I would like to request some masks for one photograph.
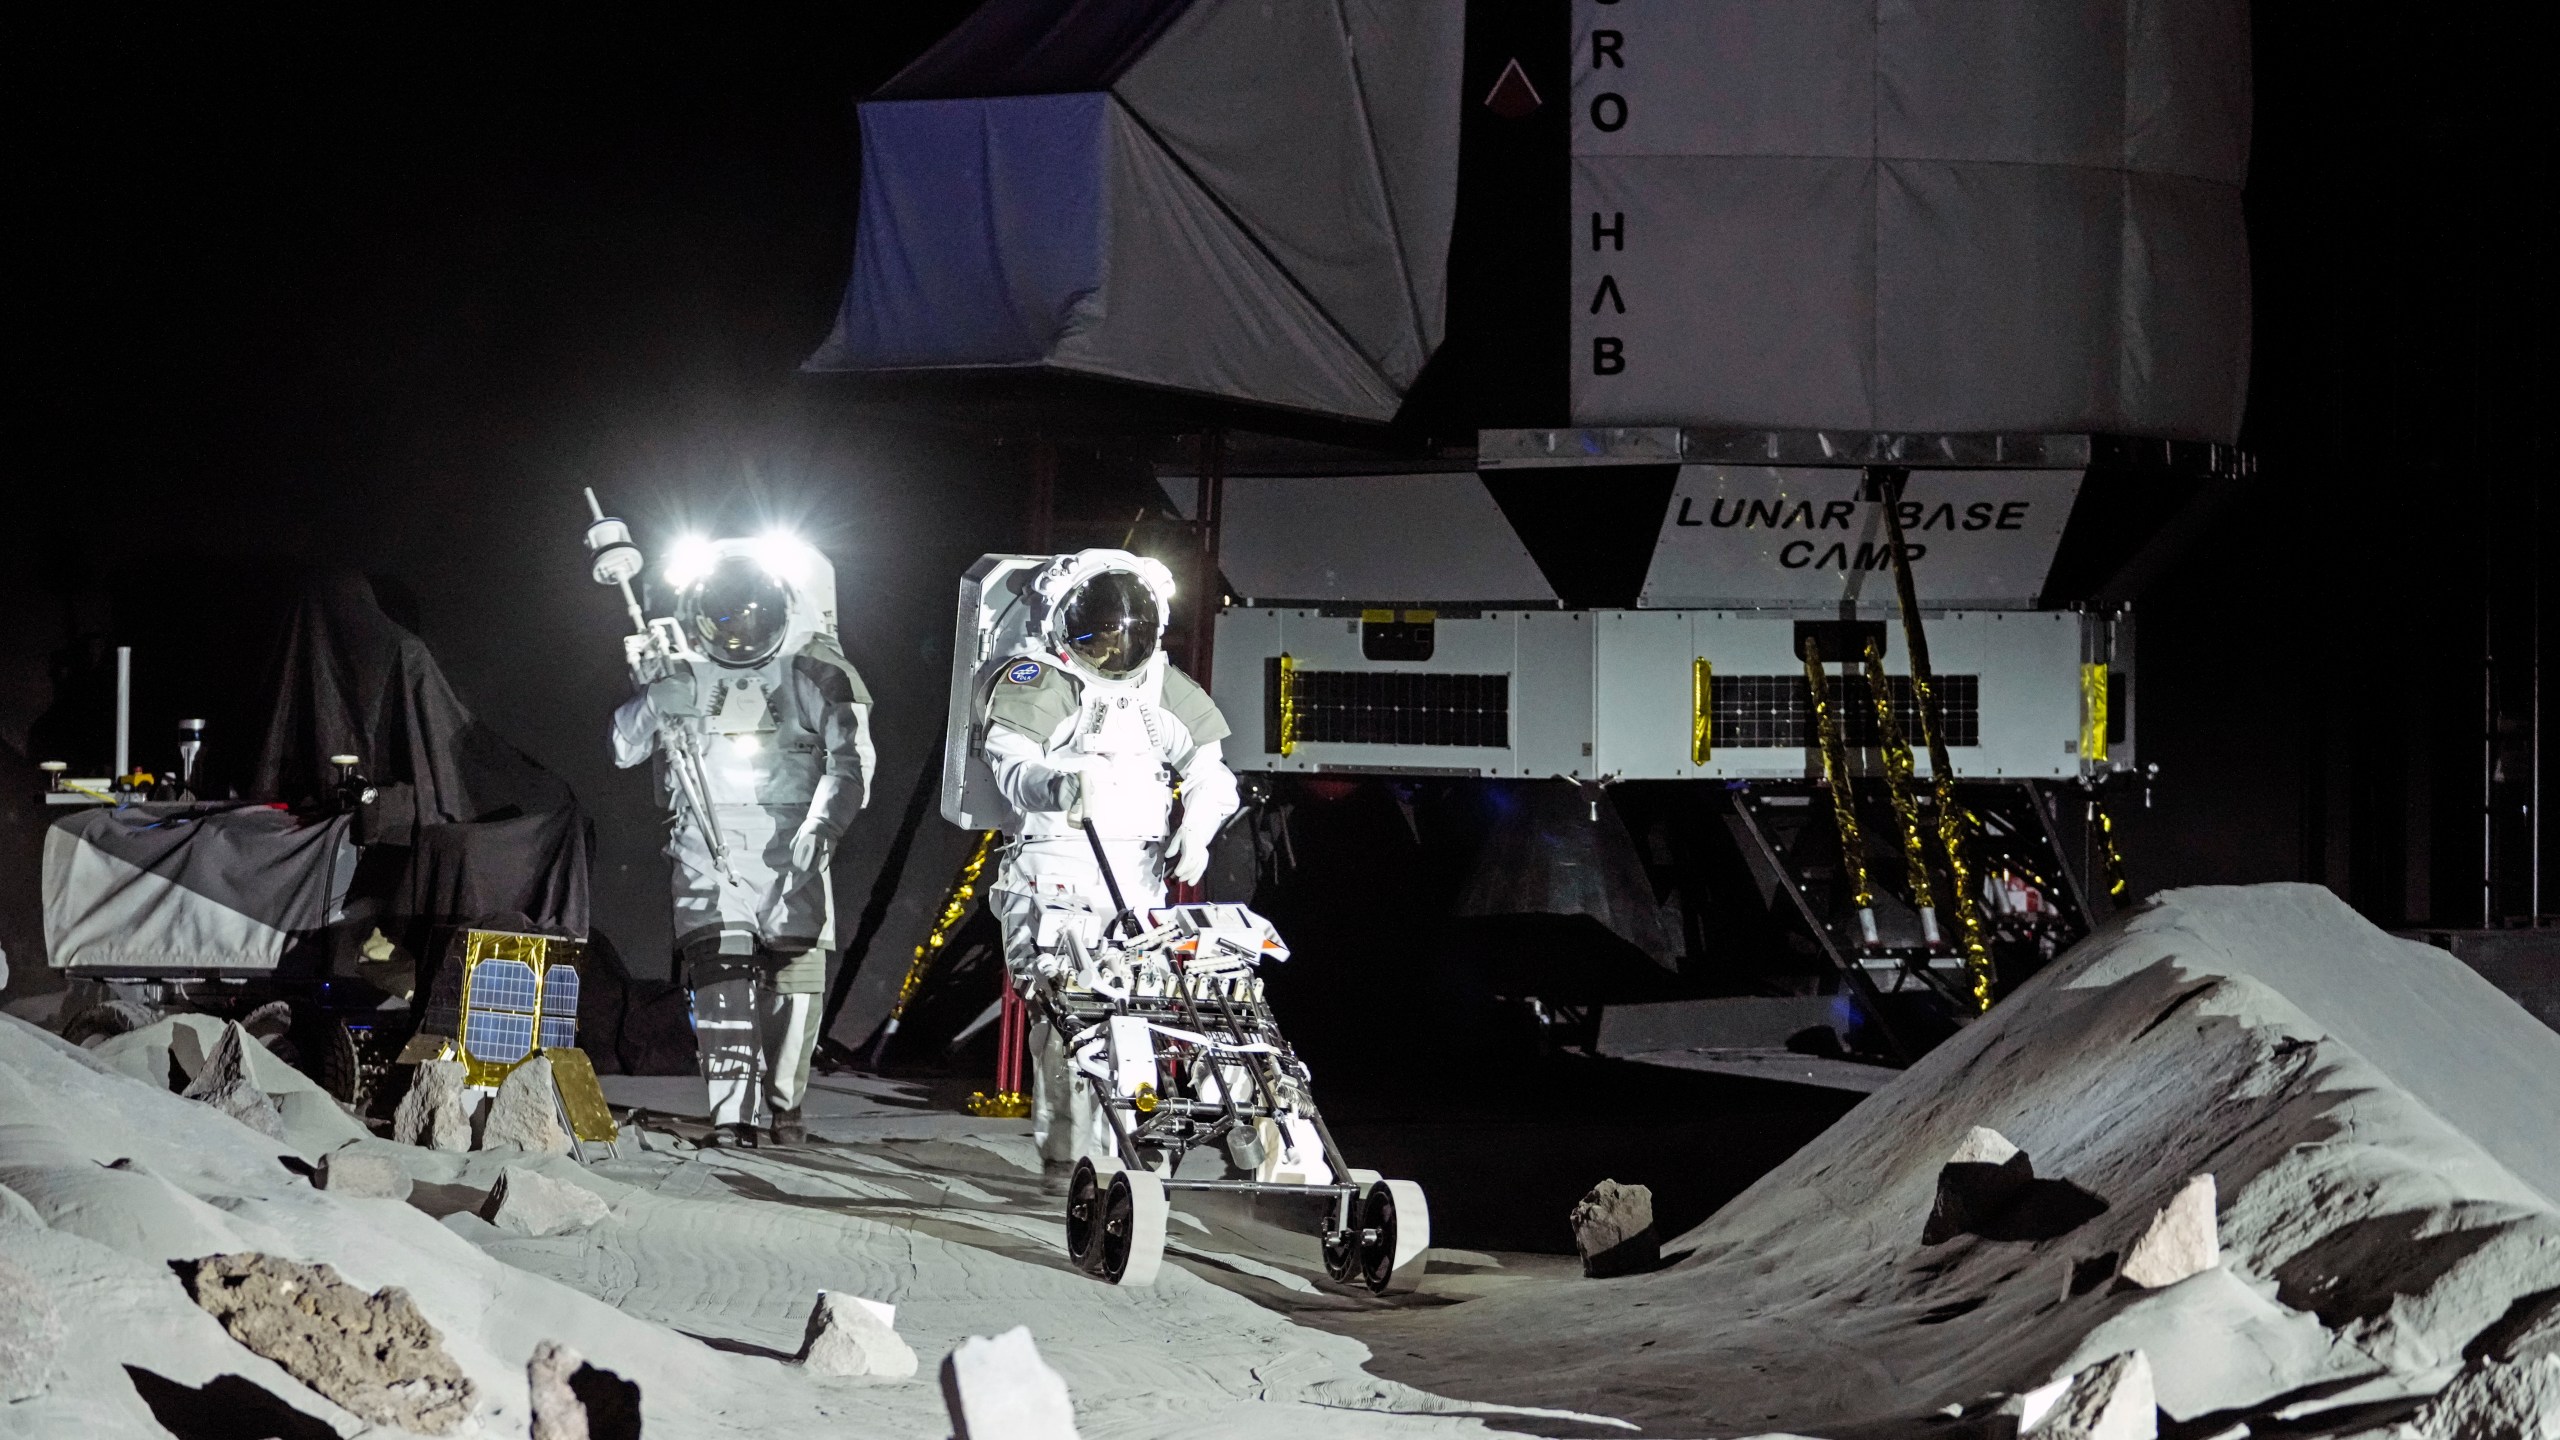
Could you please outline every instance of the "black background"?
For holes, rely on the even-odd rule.
[[[651,12],[363,15],[348,11],[105,16],[17,31],[11,43],[11,352],[0,610],[0,930],[25,986],[36,949],[34,752],[102,764],[99,713],[62,666],[88,644],[138,647],[138,756],[156,762],[178,715],[208,714],[216,775],[248,745],[275,599],[303,566],[359,567],[433,648],[468,705],[572,784],[599,823],[598,917],[643,970],[664,951],[664,897],[646,783],[607,766],[603,720],[620,694],[616,603],[584,576],[578,485],[594,484],[650,537],[787,520],[836,558],[847,648],[879,693],[882,822],[858,827],[839,874],[854,909],[939,730],[952,580],[975,554],[1021,543],[1021,457],[964,430],[896,423],[835,378],[795,373],[828,328],[847,266],[855,181],[852,104],[968,8],[950,3],[665,17]],[[2551,470],[2547,9],[2259,5],[2256,145],[2248,201],[2257,284],[2256,350],[2247,435],[2263,473],[2141,601],[2143,755],[2164,767],[2155,807],[2125,824],[2136,886],[2299,878],[2332,884],[2378,921],[2477,924],[2483,569],[2501,543],[2510,576]],[[1563,288],[1535,202],[1458,268]],[[1480,32],[1468,58],[1471,102],[1506,58]],[[1531,296],[1511,313],[1561,334],[1563,305]],[[1504,322],[1475,310],[1452,319],[1453,346]],[[1479,165],[1462,206],[1501,202]],[[1556,95],[1562,47],[1531,74]],[[1464,421],[1439,389],[1424,408]]]

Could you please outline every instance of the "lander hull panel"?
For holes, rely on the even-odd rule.
[[[1337,607],[1237,607],[1222,614],[1218,627],[1214,692],[1237,726],[1227,757],[1237,770],[1503,778],[1799,780],[1820,775],[1799,647],[1811,635],[1836,681],[1855,774],[1881,775],[1870,693],[1856,668],[1868,639],[1879,644],[1896,715],[1908,735],[1919,729],[1900,625],[1885,619],[1840,619],[1836,610],[1492,610],[1453,614]],[[1957,772],[1966,779],[2077,779],[2136,769],[2129,703],[2132,656],[2129,618],[2074,611],[1950,610],[1926,617],[1940,712]],[[1381,658],[1389,626],[1402,656],[1414,655],[1412,615],[1427,615],[1430,642],[1420,658]],[[1931,771],[1924,748],[1914,758],[1922,776]]]

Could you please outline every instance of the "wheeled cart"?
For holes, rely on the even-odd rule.
[[[1382,1294],[1409,1292],[1419,1284],[1429,1243],[1429,1210],[1420,1186],[1349,1167],[1314,1102],[1307,1069],[1287,1044],[1265,998],[1257,966],[1288,954],[1269,922],[1240,904],[1196,904],[1163,908],[1096,927],[1093,942],[1062,926],[1064,964],[1035,987],[1035,1002],[1066,1044],[1078,1081],[1089,1087],[1113,1154],[1079,1161],[1070,1182],[1066,1219],[1067,1246],[1079,1267],[1121,1285],[1148,1285],[1159,1273],[1171,1191],[1193,1191],[1323,1200],[1322,1257],[1332,1279]],[[1212,1150],[1185,1166],[1186,1155]]]

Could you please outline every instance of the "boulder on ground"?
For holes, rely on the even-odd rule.
[[[538,1344],[526,1369],[532,1413],[531,1440],[637,1440],[641,1433],[638,1385],[588,1362],[576,1350],[559,1342],[545,1341]]]
[[[325,1155],[319,1160],[314,1178],[315,1187],[346,1198],[376,1198],[406,1200],[412,1192],[413,1182],[408,1173],[386,1155],[342,1152]]]
[[[462,1152],[472,1148],[467,1066],[458,1061],[430,1060],[418,1063],[410,1089],[397,1108],[394,1118],[394,1138],[403,1143],[445,1151]]]
[[[177,1014],[99,1042],[92,1054],[111,1068],[150,1085],[207,1100],[261,1132],[307,1154],[317,1154],[369,1135],[367,1128],[315,1082],[280,1059],[259,1040],[256,1027],[203,1014]],[[278,1129],[268,1129],[265,1113],[270,1105],[279,1118]],[[263,1092],[264,1105],[246,1091]]]
[[[2524,1360],[2546,1355],[2560,1355],[2560,1288],[2518,1302],[2503,1320],[2481,1335],[2478,1342],[2489,1359]]]
[[[2560,1355],[2548,1354],[2507,1362],[2484,1360],[2468,1366],[2417,1415],[2414,1428],[2427,1440],[2560,1440]]]
[[[810,1315],[798,1361],[810,1373],[833,1377],[907,1379],[918,1370],[918,1358],[893,1328],[893,1309],[881,1303],[822,1290]]]
[[[531,1237],[548,1236],[586,1228],[610,1216],[610,1205],[603,1198],[578,1185],[554,1179],[529,1168],[509,1166],[504,1169],[478,1212],[481,1218],[509,1234]]]
[[[2160,1289],[2219,1265],[2216,1185],[2210,1173],[2193,1176],[2155,1216],[2127,1253],[2118,1273],[2124,1280],[2146,1289]]]
[[[224,1025],[219,1039],[182,1092],[183,1097],[205,1103],[272,1139],[283,1141],[287,1137],[283,1116],[267,1093],[256,1085],[251,1075],[246,1046],[252,1042],[238,1023]]]
[[[1079,1440],[1066,1383],[1041,1358],[1028,1328],[1018,1326],[995,1337],[964,1338],[942,1367],[945,1396],[957,1440]]]
[[[2020,1420],[2020,1434],[2040,1440],[2156,1440],[2158,1416],[2151,1369],[2146,1354],[2136,1349],[2090,1365],[2052,1386],[2030,1393]]]
[[[28,1399],[44,1392],[62,1341],[62,1327],[59,1313],[43,1282],[16,1264],[0,1258],[0,1405]]]
[[[1649,1187],[1602,1180],[1573,1207],[1569,1217],[1585,1276],[1598,1279],[1650,1270],[1660,1263],[1660,1245]]]
[[[370,1294],[346,1282],[330,1265],[308,1265],[253,1252],[212,1255],[196,1262],[187,1280],[193,1297],[243,1346],[275,1363],[309,1387],[367,1422],[434,1435],[451,1434],[469,1417],[476,1389],[444,1349],[441,1333],[421,1315],[405,1291],[391,1286]]]
[[[551,1061],[539,1054],[517,1065],[502,1081],[485,1117],[480,1141],[482,1149],[514,1148],[537,1154],[571,1154],[572,1140],[559,1123]]]
[[[570,1386],[570,1378],[585,1362],[577,1351],[558,1342],[546,1340],[537,1345],[527,1367],[529,1402],[532,1416],[530,1440],[592,1440],[585,1406]]]
[[[1932,1210],[1923,1228],[1922,1244],[1935,1245],[1963,1234],[1979,1233],[1993,1226],[2027,1191],[2035,1178],[2031,1158],[1996,1129],[1974,1126],[1940,1169]]]

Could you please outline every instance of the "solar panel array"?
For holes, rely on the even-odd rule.
[[[1711,679],[1711,736],[1715,748],[1806,748],[1818,743],[1807,683],[1801,673],[1770,675],[1713,675]],[[1981,708],[1979,675],[1938,675],[1935,690],[1944,743],[1953,749],[1980,745]],[[1881,744],[1871,691],[1863,674],[1828,676],[1826,689],[1846,745],[1857,749]],[[1907,744],[1922,744],[1917,693],[1909,676],[1887,676],[1889,699]]]
[[[578,1012],[580,976],[575,967],[564,963],[548,966],[543,973],[541,1002],[542,1012],[546,1018],[559,1017],[573,1022]]]
[[[521,960],[486,958],[472,967],[466,989],[464,1048],[470,1057],[485,1062],[507,1064],[522,1059],[534,1049],[541,983],[532,966]]]

